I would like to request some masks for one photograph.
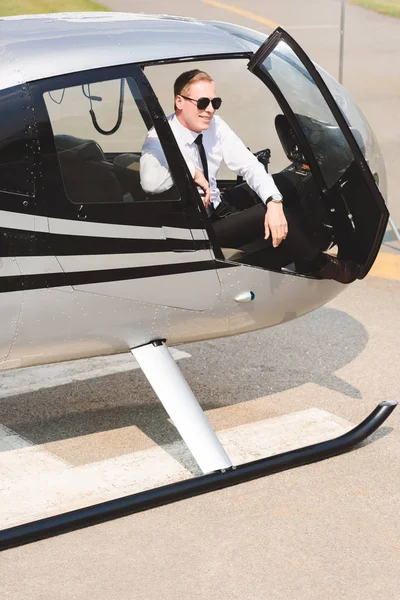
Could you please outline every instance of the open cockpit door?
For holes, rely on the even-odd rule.
[[[388,211],[377,185],[377,174],[372,174],[365,151],[366,141],[363,134],[339,108],[319,71],[292,37],[279,27],[268,38],[249,61],[248,68],[266,84],[275,96],[284,113],[276,119],[277,131],[288,158],[293,162],[310,170],[319,193],[319,199],[329,216],[329,223],[323,223],[332,231],[332,244],[337,245],[339,258],[353,259],[361,265],[360,279],[366,276],[374,261],[383,238],[388,218]]]

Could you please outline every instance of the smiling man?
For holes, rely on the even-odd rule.
[[[174,83],[175,113],[167,118],[195,183],[201,191],[202,199],[221,247],[240,247],[257,239],[264,239],[264,247],[246,261],[275,270],[295,261],[297,270],[346,283],[355,280],[359,266],[349,261],[339,261],[326,255],[311,245],[297,218],[293,191],[285,186],[285,179],[276,174],[277,185],[273,178],[233,131],[215,112],[220,108],[222,101],[216,94],[215,84],[209,74],[195,68],[180,75]],[[154,128],[149,131],[142,149],[140,164],[141,185],[147,193],[160,193],[172,187],[173,183],[166,159]],[[217,173],[222,161],[234,172],[245,180],[246,184],[237,188],[234,196],[229,192],[222,195],[217,186]],[[279,189],[279,181],[285,188],[282,195]]]

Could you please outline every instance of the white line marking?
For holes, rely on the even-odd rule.
[[[0,376],[0,398],[6,398],[39,390],[69,384],[75,381],[81,381],[136,369],[140,367],[129,352],[115,355],[90,358],[32,367],[24,368],[2,372]],[[184,358],[188,358],[192,355],[175,348],[169,348],[175,361]]]
[[[4,426],[0,426],[0,497],[3,496],[5,504],[0,507],[0,518],[4,515],[4,511],[12,510],[12,505],[15,501],[12,492],[13,486],[18,486],[24,481],[31,482],[29,486],[35,487],[34,480],[44,474],[51,479],[56,474],[64,472],[69,465],[60,459],[53,456],[48,452],[41,449],[40,446],[33,446],[31,442],[21,437],[11,430]],[[23,502],[28,502],[30,491],[26,490],[27,497]],[[40,494],[39,488],[36,493]]]
[[[4,426],[0,425],[0,452],[7,451],[15,450],[32,446],[30,442],[19,436],[13,431]]]
[[[191,477],[190,469],[199,472],[182,441],[162,447],[157,447],[82,466],[70,467],[36,447],[25,447],[0,454],[0,528],[5,528],[125,495],[131,494]],[[234,464],[239,464],[299,447],[315,443],[341,435],[352,427],[349,423],[325,411],[314,408],[259,422],[236,427],[217,433]]]

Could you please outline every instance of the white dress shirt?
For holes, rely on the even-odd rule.
[[[264,167],[225,122],[218,116],[214,115],[207,130],[203,130],[203,143],[207,159],[211,200],[216,208],[220,202],[220,192],[217,186],[217,174],[222,161],[236,174],[242,176],[252,190],[256,192],[264,203],[271,195],[278,200],[282,197],[271,176],[266,171]],[[142,155],[140,161],[140,174],[142,188],[148,193],[160,193],[172,187],[173,183],[167,162],[156,132],[153,127],[148,133],[142,149]],[[175,114],[168,116],[168,121],[191,174],[193,177],[196,168],[203,172],[199,150],[195,140],[199,134],[185,127],[180,123]]]

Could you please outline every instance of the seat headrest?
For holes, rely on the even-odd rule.
[[[80,160],[95,160],[99,161],[106,160],[103,152],[98,143],[93,140],[80,138],[74,136],[63,134],[55,135],[55,143],[58,153],[61,154],[67,152],[69,156],[73,155]]]
[[[140,154],[130,153],[125,153],[117,156],[113,161],[114,165],[135,171],[140,171]]]

